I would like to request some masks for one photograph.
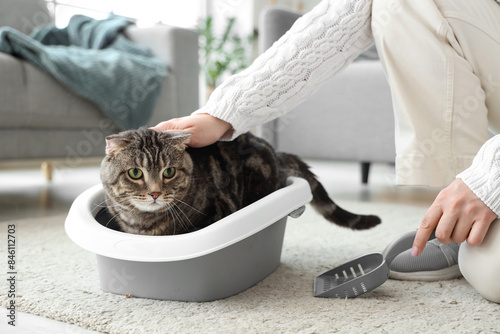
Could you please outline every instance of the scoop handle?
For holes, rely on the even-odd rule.
[[[413,244],[417,231],[408,232],[395,239],[386,247],[382,253],[383,257],[389,267],[392,262],[396,256],[407,250],[412,248]],[[435,232],[433,231],[429,239],[430,240],[435,239]]]

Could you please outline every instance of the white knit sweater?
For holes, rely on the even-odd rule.
[[[284,114],[304,100],[317,89],[319,85],[342,70],[349,64],[363,51],[373,43],[371,28],[371,0],[323,0],[319,5],[296,21],[292,28],[268,50],[257,58],[249,68],[229,78],[213,92],[206,105],[193,114],[206,113],[230,123],[234,130],[231,136],[222,139],[232,139],[257,125],[263,124]],[[500,217],[500,135],[485,144],[475,159],[471,167],[457,176],[463,180],[479,198],[489,206]]]
[[[324,0],[310,12],[298,19],[291,29],[269,49],[257,58],[249,68],[225,80],[212,94],[207,104],[195,113],[207,113],[231,124],[234,130],[232,138],[246,132],[254,126],[263,124],[284,114],[304,100],[317,89],[319,85],[343,69],[363,51],[373,43],[371,31],[371,0]]]

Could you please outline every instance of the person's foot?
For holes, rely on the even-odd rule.
[[[458,266],[458,252],[460,245],[453,242],[448,245],[440,243],[436,238],[428,242],[422,253],[417,257],[413,257],[410,249],[404,252],[395,257],[390,266],[390,279],[420,281],[431,281],[446,280],[461,277],[462,275]]]

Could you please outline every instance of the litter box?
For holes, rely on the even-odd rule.
[[[72,205],[65,223],[66,234],[79,246],[96,254],[101,290],[108,292],[135,297],[183,301],[210,301],[228,297],[243,291],[259,282],[272,273],[279,266],[287,216],[299,217],[312,197],[308,182],[301,178],[292,177],[287,180],[287,185],[256,202],[200,230],[186,234],[163,236],[145,236],[126,233],[107,228],[95,219],[97,212],[102,208],[104,201],[104,192],[101,185],[97,185],[80,194]]]

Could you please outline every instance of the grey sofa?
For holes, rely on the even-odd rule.
[[[31,64],[4,53],[0,53],[0,143],[0,164],[7,161],[33,159],[51,161],[56,161],[64,166],[73,167],[79,164],[85,157],[103,157],[105,144],[104,137],[109,134],[114,133],[120,130],[90,102],[73,94],[47,74]],[[154,55],[166,62],[168,66],[168,74],[165,80],[153,114],[148,125],[153,125],[164,120],[189,114],[198,108],[198,37],[196,32],[190,30],[168,26],[159,26],[141,29],[131,25],[124,33],[131,40],[150,49]],[[53,19],[43,0],[1,0],[0,5],[0,26],[10,26],[28,34],[36,25],[50,23]]]
[[[370,163],[374,162],[395,163],[394,122],[390,90],[381,64],[372,54],[377,52],[372,48],[362,57],[348,66],[345,70],[327,82],[309,98],[286,115],[265,125],[259,129],[260,135],[266,138],[279,150],[295,153],[304,158],[353,161],[360,162],[362,167],[362,182],[367,183]],[[260,52],[264,52],[291,27],[300,14],[290,10],[276,6],[269,6],[261,14],[259,27],[260,39]]]

